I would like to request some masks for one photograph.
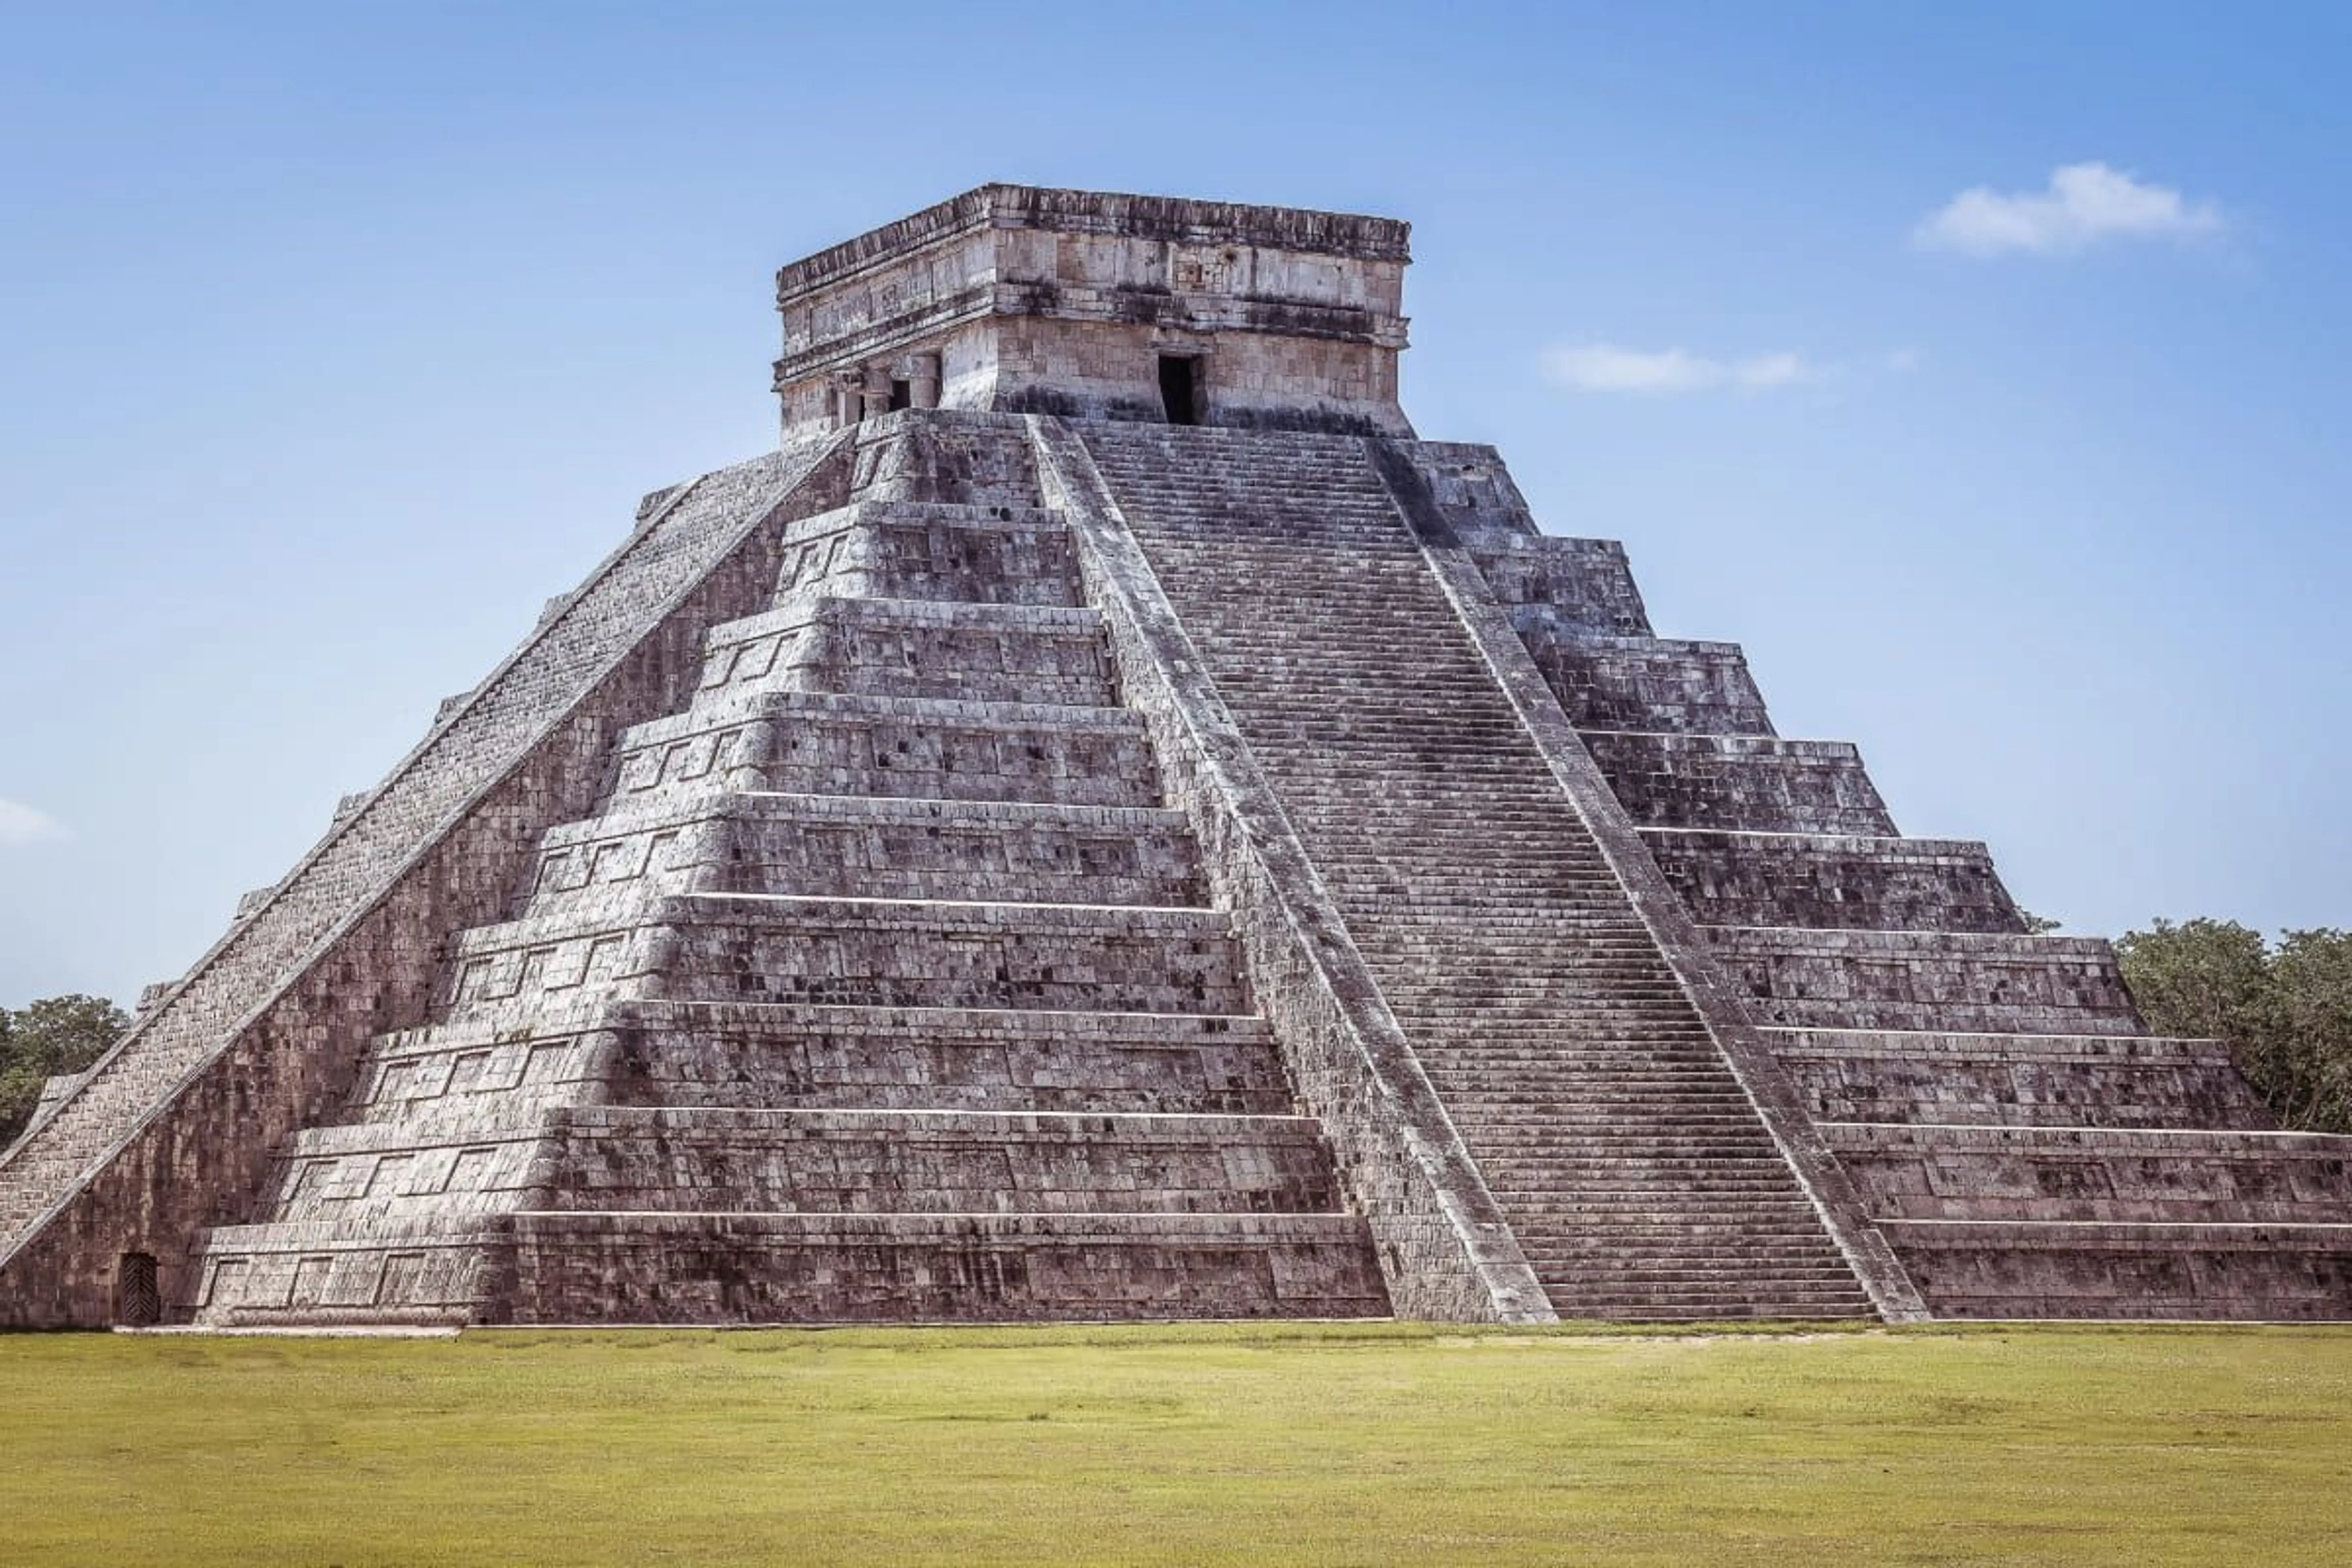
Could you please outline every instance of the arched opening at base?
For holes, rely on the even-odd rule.
[[[162,1321],[163,1313],[156,1258],[142,1251],[123,1254],[119,1268],[117,1300],[117,1321],[124,1327],[152,1327]]]

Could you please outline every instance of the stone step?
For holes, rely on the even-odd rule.
[[[747,791],[1143,806],[1160,804],[1158,777],[1139,716],[1118,708],[811,692],[770,692],[632,727],[621,736],[614,805],[698,791]]]
[[[341,1324],[455,1326],[491,1320],[499,1264],[512,1251],[505,1216],[441,1216],[358,1224],[318,1220],[214,1227],[192,1279],[191,1300],[170,1304],[205,1327],[316,1327]]]
[[[2099,939],[1953,932],[1811,931],[1746,927],[1708,927],[1703,932],[1727,972],[1759,996],[1758,1014],[1782,1026],[2134,1035],[2144,1033],[2109,944]]]
[[[772,793],[703,795],[636,807],[549,831],[527,913],[537,917],[609,902],[630,892],[730,891],[921,899],[1184,905],[1206,900],[1196,855],[1181,813],[1153,808]]]
[[[626,994],[715,1002],[758,1001],[892,1006],[1001,1006],[1089,1011],[1237,1013],[1250,1012],[1227,915],[1192,909],[693,894],[660,899],[640,918],[611,924],[561,918],[478,928],[458,940],[451,1001],[454,1016],[529,997]]]
[[[1865,1304],[1812,1298],[1732,1297],[1720,1289],[1684,1295],[1663,1295],[1641,1300],[1586,1302],[1566,1297],[1552,1303],[1561,1321],[1639,1323],[1660,1322],[1832,1321],[1875,1317]]]
[[[1010,1321],[1387,1316],[1389,1307],[1362,1220],[1346,1215],[635,1215],[524,1214],[515,1219],[517,1286],[512,1321]]]
[[[2352,1138],[2268,1131],[1824,1123],[1819,1130],[1862,1187],[1874,1212],[1888,1217],[1938,1219],[2212,1222],[2352,1223]]]
[[[281,1221],[386,1219],[532,1208],[698,1212],[1326,1212],[1340,1207],[1337,1184],[1318,1123],[1305,1117],[865,1110],[764,1110],[591,1106],[541,1113],[525,1124],[442,1129],[382,1124],[307,1130],[290,1148],[275,1216]]]
[[[1880,1226],[1934,1312],[1940,1316],[1972,1318],[2336,1321],[2352,1320],[2352,1224],[2165,1224],[1888,1219]]]
[[[1737,644],[1635,637],[1562,636],[1531,629],[1524,618],[1514,615],[1531,656],[1571,721],[1581,731],[1633,731],[1771,736],[1774,729],[1741,649]]]
[[[706,639],[705,668],[696,702],[720,701],[755,691],[786,689],[850,693],[1076,705],[1109,705],[1116,701],[1100,616],[1090,608],[816,596],[714,627]]]
[[[1568,1284],[1558,1289],[1560,1298],[1620,1298],[1683,1292],[1720,1292],[1736,1268],[1740,1292],[1784,1297],[1794,1294],[1816,1295],[1860,1303],[1865,1300],[1850,1273],[1836,1266],[1813,1267],[1780,1258],[1768,1249],[1759,1248],[1678,1265],[1660,1258],[1626,1259],[1621,1243],[1610,1238],[1588,1252],[1570,1249],[1538,1255],[1542,1262],[1570,1277],[1580,1267],[1605,1258],[1612,1276],[1607,1285],[1589,1287]],[[1692,1246],[1706,1246],[1707,1237],[1690,1237]]]
[[[355,1121],[473,1126],[485,1118],[513,1120],[552,1106],[604,1101],[767,1108],[843,1107],[1284,1114],[1295,1108],[1278,1050],[1263,1020],[1250,1016],[840,1006],[614,1000],[567,1010],[535,1009],[380,1036],[365,1059],[351,1112]]]
[[[786,525],[777,588],[779,598],[829,594],[839,596],[1061,605],[1079,604],[1075,560],[1066,524],[1059,513],[1036,509],[866,500]]]
[[[507,1114],[483,1114],[462,1125],[389,1122],[309,1129],[298,1134],[279,1159],[280,1172],[270,1217],[278,1223],[401,1223],[420,1218],[489,1217],[508,1212],[544,1188],[551,1176],[549,1129],[562,1110],[501,1108]]]
[[[1700,924],[1808,928],[2022,932],[2023,921],[1980,842],[1880,837],[1650,827],[1642,834],[1653,858]]]
[[[1841,742],[1667,732],[1607,731],[1586,734],[1585,744],[1627,811],[1642,827],[1677,827],[1891,837],[1894,824],[1853,746]]]
[[[1693,1134],[1680,1133],[1670,1113],[1654,1109],[1646,1114],[1630,1111],[1612,1133],[1591,1127],[1548,1127],[1528,1122],[1494,1124],[1475,1117],[1464,1116],[1458,1124],[1490,1175],[1535,1171],[1578,1171],[1588,1184],[1612,1167],[1622,1167],[1621,1174],[1649,1181],[1669,1172],[1769,1176],[1780,1155],[1757,1122],[1745,1130],[1729,1128]]]
[[[2025,1125],[2270,1129],[2274,1121],[2219,1041],[2100,1035],[1974,1034],[1776,1028],[1766,1032],[1774,1051],[1822,1121],[1915,1121]]]
[[[760,1110],[608,1107],[577,1110],[562,1117],[552,1181],[542,1206],[551,1209],[722,1212],[733,1210],[858,1213],[1318,1213],[1340,1209],[1339,1187],[1318,1122],[1304,1117],[899,1110]]]
[[[1729,1238],[1752,1237],[1767,1240],[1791,1235],[1808,1237],[1820,1223],[1810,1203],[1776,1197],[1720,1204],[1705,1221],[1659,1219],[1651,1197],[1622,1194],[1613,1197],[1582,1196],[1573,1201],[1552,1203],[1535,1197],[1527,1201],[1525,1212],[1556,1222],[1563,1237],[1575,1235],[1674,1235],[1719,1234]]]
[[[1715,1199],[1737,1199],[1740,1202],[1787,1199],[1790,1189],[1786,1182],[1778,1183],[1762,1155],[1689,1157],[1598,1157],[1585,1160],[1510,1150],[1479,1161],[1483,1175],[1535,1203],[1552,1205],[1640,1199],[1660,1205],[1657,1214],[1696,1221],[1716,1217]],[[1470,1138],[1474,1157],[1482,1153]]]
[[[1362,1220],[1338,1215],[719,1215],[523,1212],[497,1222],[369,1227],[315,1223],[216,1228],[199,1283],[196,1321],[215,1327],[413,1321],[548,1323],[971,1322],[1297,1317],[1386,1317],[1389,1308]]]
[[[1210,1013],[1173,1014],[626,1001],[611,1009],[620,1044],[609,1095],[621,1102],[761,1108],[811,1107],[1283,1114],[1296,1109],[1278,1050],[1262,1018]]]
[[[1750,1209],[1734,1208],[1703,1224],[1672,1223],[1638,1210],[1629,1203],[1622,1206],[1558,1205],[1542,1210],[1549,1233],[1535,1249],[1547,1258],[1607,1252],[1626,1268],[1656,1265],[1724,1271],[1727,1267],[1766,1258],[1796,1259],[1790,1267],[1853,1284],[1843,1260],[1812,1246],[1808,1227],[1818,1231],[1818,1215],[1757,1205]]]
[[[1682,1069],[1630,1053],[1593,1051],[1589,1058],[1570,1046],[1533,1058],[1502,1054],[1475,1059],[1479,1071],[1447,1079],[1461,1092],[1475,1097],[1490,1093],[1508,1095],[1517,1085],[1541,1095],[1573,1089],[1597,1105],[1620,1100],[1642,1104],[1668,1094],[1693,1103],[1747,1103],[1744,1093],[1721,1083],[1719,1075],[1696,1058]]]
[[[1663,1140],[1677,1144],[1699,1140],[1750,1137],[1757,1126],[1753,1106],[1723,1102],[1687,1107],[1667,1093],[1643,1100],[1586,1100],[1567,1087],[1544,1099],[1483,1093],[1473,1084],[1457,1098],[1449,1092],[1448,1102],[1461,1121],[1476,1125],[1494,1140],[1534,1138],[1643,1142],[1656,1146]]]

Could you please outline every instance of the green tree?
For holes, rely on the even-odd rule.
[[[2315,1130],[2352,1131],[2352,933],[2329,928],[2285,931],[2271,961],[2273,990],[2270,1039],[2265,1043],[2275,1063],[2272,1069],[2284,1092],[2273,1100],[2286,1125]]]
[[[81,994],[40,999],[13,1012],[0,1007],[0,1149],[15,1142],[28,1120],[45,1081],[52,1075],[81,1071],[121,1037],[130,1020],[111,1001]]]
[[[2178,924],[2159,918],[2149,930],[2127,931],[2115,944],[2128,987],[2147,1023],[2160,1034],[2245,1042],[2266,1037],[2271,987],[2268,950],[2261,934],[2237,922],[2199,918]]]
[[[2128,932],[2116,942],[2126,983],[2147,1024],[2159,1034],[2222,1039],[2284,1127],[2352,1133],[2352,933],[2326,929],[2287,931],[2274,949],[2258,933],[2236,922],[2198,918],[2179,924],[2159,920],[2147,931]]]

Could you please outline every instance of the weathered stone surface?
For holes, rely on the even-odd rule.
[[[2342,1320],[2352,1299],[2352,1225],[2251,1225],[1888,1221],[1885,1227],[1938,1315],[1965,1318],[2049,1318]]]
[[[1632,617],[1624,568],[1604,552],[1538,542],[1523,508],[1489,482],[1485,501],[1449,512],[1539,668],[1682,902],[1706,931],[1714,967],[1741,989],[1825,1147],[1858,1186],[1871,1217],[1934,1312],[1969,1316],[2352,1317],[2352,1140],[2284,1140],[2218,1043],[2149,1038],[2103,942],[2031,937],[1981,846],[1900,838],[1852,747],[1780,739],[1737,647],[1657,638]],[[1455,463],[1417,453],[1427,483],[1443,492]]]
[[[1041,509],[862,498],[782,529],[772,609],[713,624],[684,714],[620,734],[602,813],[546,829],[510,916],[457,934],[436,1024],[383,1037],[365,1063],[349,1125],[311,1127],[288,1141],[258,1223],[215,1228],[184,1310],[204,1322],[660,1321],[1233,1315],[1382,1310],[1384,1286],[1318,1122],[1297,1113],[1276,1041],[1254,1012],[1228,915],[1203,906],[1205,882],[1183,816],[1158,805],[1143,730],[1117,708],[1099,613],[1081,605],[1066,525]],[[862,431],[860,447],[907,439],[906,418]],[[908,475],[925,464],[869,462],[860,449],[853,472]]]
[[[691,689],[703,630],[751,609],[773,581],[782,521],[839,502],[833,443],[818,441],[681,486],[585,584],[564,613],[541,627],[410,755],[184,977],[142,1011],[131,1032],[0,1166],[0,1321],[39,1325],[110,1321],[120,1258],[134,1251],[156,1258],[165,1296],[184,1301],[204,1226],[235,1216],[260,1188],[275,1147],[343,1103],[370,1036],[425,1020],[440,984],[449,935],[505,908],[540,827],[590,808],[609,775],[611,739],[626,726],[672,710]]]
[[[988,185],[782,268],[777,279],[785,351],[774,369],[787,428],[841,425],[898,408],[999,409],[1159,422],[1170,416],[1256,427],[1411,432],[1396,402],[1396,360],[1406,341],[1400,303],[1409,228],[1393,219],[1131,195]],[[1161,361],[1184,363],[1190,406],[1169,409]]]
[[[1811,1114],[1822,1122],[1898,1122],[2004,1126],[2075,1125],[2240,1129],[2264,1129],[2270,1121],[2220,1042],[2133,1036],[2015,1035],[1778,1028],[1769,1031],[1776,1054],[1805,1092]]]
[[[1342,215],[990,185],[783,269],[782,452],[647,496],[629,540],[374,788],[345,797],[319,848],[257,894],[189,975],[144,995],[131,1036],[89,1073],[56,1081],[0,1171],[0,1323],[108,1323],[118,1279],[156,1273],[170,1315],[207,1324],[887,1321],[1402,1314],[1475,1321],[1811,1315],[2352,1318],[2352,1140],[2279,1133],[2218,1044],[2149,1037],[2102,942],[2030,936],[1981,844],[1902,838],[1851,745],[1780,737],[1737,646],[1656,637],[1622,545],[1544,535],[1491,447],[1416,441],[1395,400],[1405,226]]]
[[[2019,933],[2024,923],[1981,844],[1884,837],[1693,828],[1651,828],[1643,835],[1652,855],[1699,923],[1708,925]]]
[[[2108,944],[2097,940],[1967,932],[1718,927],[1710,931],[1717,953],[1759,998],[1758,1011],[1771,1023],[1798,1026],[2067,1034],[2143,1033]]]
[[[1095,425],[1084,440],[1251,748],[1557,1311],[1607,1316],[1838,1315],[1871,1304],[1664,958],[1464,627],[1361,441]],[[1712,1222],[1722,1227],[1710,1252],[1695,1245]]]
[[[618,1041],[607,1093],[613,1102],[639,1104],[754,1106],[771,1103],[782,1085],[793,1104],[808,1107],[1135,1111],[1284,1114],[1294,1108],[1281,1054],[1263,1018],[1225,1015],[1055,1012],[633,1001],[610,1009]]]

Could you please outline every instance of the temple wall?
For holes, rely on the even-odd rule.
[[[1374,218],[1097,194],[986,187],[779,273],[784,349],[774,373],[786,427],[855,422],[897,405],[1158,420],[1162,417],[1160,357],[1195,359],[1197,417],[1212,425],[1410,435],[1397,401],[1396,360],[1406,341],[1401,292],[1406,258],[1404,225]]]

